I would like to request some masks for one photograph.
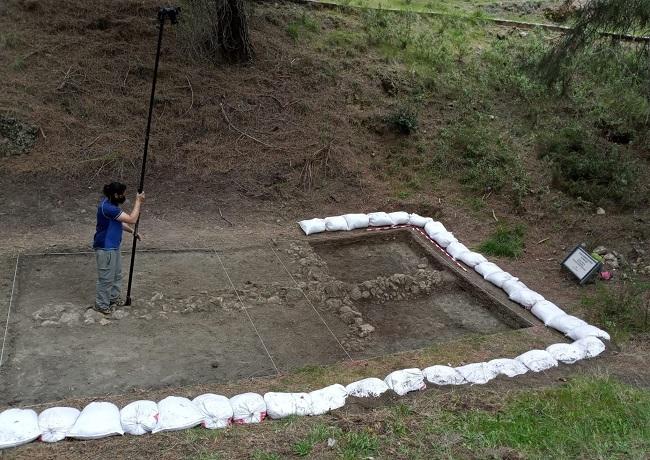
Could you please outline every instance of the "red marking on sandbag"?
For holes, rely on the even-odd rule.
[[[467,269],[447,253],[444,248],[443,248],[434,240],[423,230],[419,227],[414,227],[414,230],[419,232],[421,234],[427,239],[444,254],[455,264],[459,267],[466,272],[468,271]]]

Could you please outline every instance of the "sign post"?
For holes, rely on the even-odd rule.
[[[572,273],[580,281],[578,282],[582,285],[589,279],[601,268],[602,264],[598,260],[594,259],[582,245],[577,245],[561,263],[561,265]]]

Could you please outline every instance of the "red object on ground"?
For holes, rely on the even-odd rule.
[[[607,271],[604,271],[599,273],[599,277],[603,280],[608,280],[612,279],[613,275],[611,272]]]

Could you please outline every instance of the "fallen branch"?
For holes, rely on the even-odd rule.
[[[291,105],[292,105],[298,102],[300,100],[295,100],[284,104],[276,97],[272,95],[262,94],[261,93],[260,97],[266,97],[271,98],[276,101],[281,108],[284,109]]]
[[[498,222],[499,222],[499,221],[496,215],[494,210],[492,210],[492,215],[495,221]]]
[[[258,139],[243,131],[233,125],[226,113],[223,103],[219,103],[221,111],[230,128],[236,131],[242,135],[251,139],[269,148],[280,150],[285,150],[278,147],[276,147]]]
[[[123,80],[121,88],[123,93],[127,92],[126,91],[126,87],[127,81],[130,71],[130,62],[129,64]]]
[[[72,71],[72,67],[71,65],[65,73],[64,72],[64,77],[61,83],[57,86],[56,90],[58,91],[62,90],[65,86],[70,75],[71,69]]]
[[[220,217],[229,224],[231,225],[229,226],[234,226],[234,224],[225,217],[224,217],[222,213],[221,208],[218,208]]]
[[[328,145],[319,149],[312,154],[310,158],[305,158],[305,162],[300,174],[300,181],[303,187],[306,191],[311,190],[314,183],[314,170],[323,170],[325,175],[327,175],[329,166],[328,165],[330,158],[331,148],[331,144]]]
[[[83,148],[87,149],[96,143],[102,136],[101,134],[99,135],[87,145]]]
[[[550,239],[550,237],[546,237],[548,238],[545,238],[537,242],[537,244],[540,244]]]
[[[191,104],[187,111],[183,113],[183,116],[187,114],[192,108],[193,106],[194,94],[193,89],[189,78],[186,74],[186,77],[189,87],[191,91]]]

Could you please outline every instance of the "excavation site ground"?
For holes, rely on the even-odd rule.
[[[363,359],[415,349],[465,336],[501,333],[538,324],[537,320],[474,272],[461,267],[413,228],[381,231],[362,231],[289,240],[277,240],[229,249],[212,248],[140,251],[136,258],[132,306],[118,308],[108,317],[89,309],[94,299],[95,266],[94,253],[22,254],[18,260],[11,311],[1,311],[5,339],[0,396],[2,404],[30,404],[66,398],[110,394],[133,389],[235,381],[244,378],[275,375],[308,366]],[[130,254],[123,253],[124,291]]]

